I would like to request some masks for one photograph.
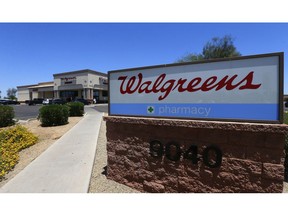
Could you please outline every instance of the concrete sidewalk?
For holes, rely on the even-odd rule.
[[[86,114],[83,119],[51,146],[17,175],[0,189],[1,193],[60,193],[87,193],[93,166],[97,142],[100,126],[102,119],[103,113],[97,111],[90,107],[85,107]]]

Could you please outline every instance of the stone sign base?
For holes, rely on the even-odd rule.
[[[285,135],[287,131],[287,125],[246,123],[222,122],[142,118],[109,116],[103,118],[107,123],[107,139],[108,165],[107,170],[109,179],[126,185],[142,192],[173,192],[177,193],[196,192],[275,192],[282,193],[284,176],[284,153]]]

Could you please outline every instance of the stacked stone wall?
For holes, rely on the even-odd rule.
[[[284,171],[284,154],[285,134],[287,130],[287,125],[273,124],[239,123],[183,120],[141,118],[109,116],[105,118],[107,125],[108,178],[131,187],[142,192],[175,192],[179,193],[192,192],[275,192],[281,193],[283,189]]]

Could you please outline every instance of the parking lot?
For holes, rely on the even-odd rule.
[[[43,106],[41,105],[36,105],[32,106],[24,105],[12,105],[12,106],[14,109],[15,114],[15,118],[21,120],[27,120],[33,118],[37,118],[37,117],[39,113],[39,109]]]
[[[95,104],[93,108],[99,112],[109,113],[108,112],[108,104],[96,104],[96,106]]]

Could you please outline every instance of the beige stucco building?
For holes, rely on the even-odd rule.
[[[92,70],[88,69],[83,70],[75,71],[53,74],[54,81],[48,82],[42,82],[37,84],[21,86],[17,86],[18,101],[24,102],[26,100],[32,100],[35,98],[61,98],[68,101],[73,100],[76,98],[83,98],[91,101],[95,98],[97,102],[108,102],[108,81],[107,74]]]

